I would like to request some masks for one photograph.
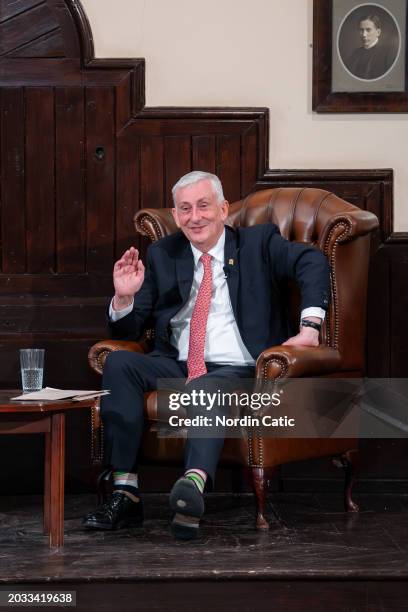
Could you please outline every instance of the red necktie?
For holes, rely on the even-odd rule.
[[[203,254],[200,258],[204,268],[204,273],[197,295],[190,323],[189,347],[187,360],[188,376],[186,384],[192,380],[207,373],[204,357],[205,342],[206,336],[206,329],[212,294],[212,275],[211,264],[212,256],[208,254]]]

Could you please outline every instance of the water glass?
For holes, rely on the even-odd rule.
[[[45,349],[20,349],[20,360],[22,384],[23,393],[38,391],[42,389],[43,381],[44,357]]]

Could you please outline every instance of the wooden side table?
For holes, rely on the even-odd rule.
[[[43,517],[44,533],[49,535],[50,548],[63,546],[64,538],[64,495],[65,473],[65,416],[68,411],[83,408],[91,408],[96,400],[90,399],[79,402],[70,400],[48,401],[11,401],[10,398],[21,394],[21,390],[0,390],[0,434],[28,434],[43,433],[45,437],[44,488],[44,502]]]

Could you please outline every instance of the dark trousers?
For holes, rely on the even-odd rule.
[[[144,354],[125,351],[114,351],[108,355],[103,372],[103,389],[108,389],[112,392],[101,399],[101,411],[104,427],[104,461],[115,469],[127,472],[137,472],[137,466],[140,443],[144,427],[144,392],[157,389],[157,379],[185,379],[187,375],[186,363],[156,353]],[[214,438],[188,438],[185,447],[185,469],[194,468],[204,470],[213,482],[217,465],[224,442],[223,436]],[[218,379],[250,378],[254,377],[254,366],[234,366],[214,364],[207,364],[208,373],[187,385],[190,389],[194,384],[198,389],[204,378],[214,377]]]

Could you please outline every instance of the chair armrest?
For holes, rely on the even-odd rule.
[[[177,231],[177,226],[171,213],[171,208],[154,209],[146,208],[137,212],[134,216],[134,222],[136,231],[143,236],[148,238],[153,242]]]
[[[356,238],[370,233],[379,227],[379,222],[377,217],[371,212],[363,210],[354,210],[334,215],[330,218],[330,222],[326,224],[322,231],[319,239],[319,243],[322,249],[331,239],[335,238],[340,242],[347,242]]]
[[[139,342],[112,340],[108,339],[106,340],[102,340],[91,347],[88,353],[88,361],[91,368],[98,374],[102,374],[104,364],[108,354],[113,351],[124,350],[142,353],[148,352],[149,348],[148,343],[143,341]]]
[[[256,366],[256,376],[258,380],[268,380],[282,378],[291,378],[322,375],[338,371],[340,367],[341,359],[338,350],[332,348],[322,344],[317,347],[289,346],[279,345],[271,347],[262,352],[257,361]]]

